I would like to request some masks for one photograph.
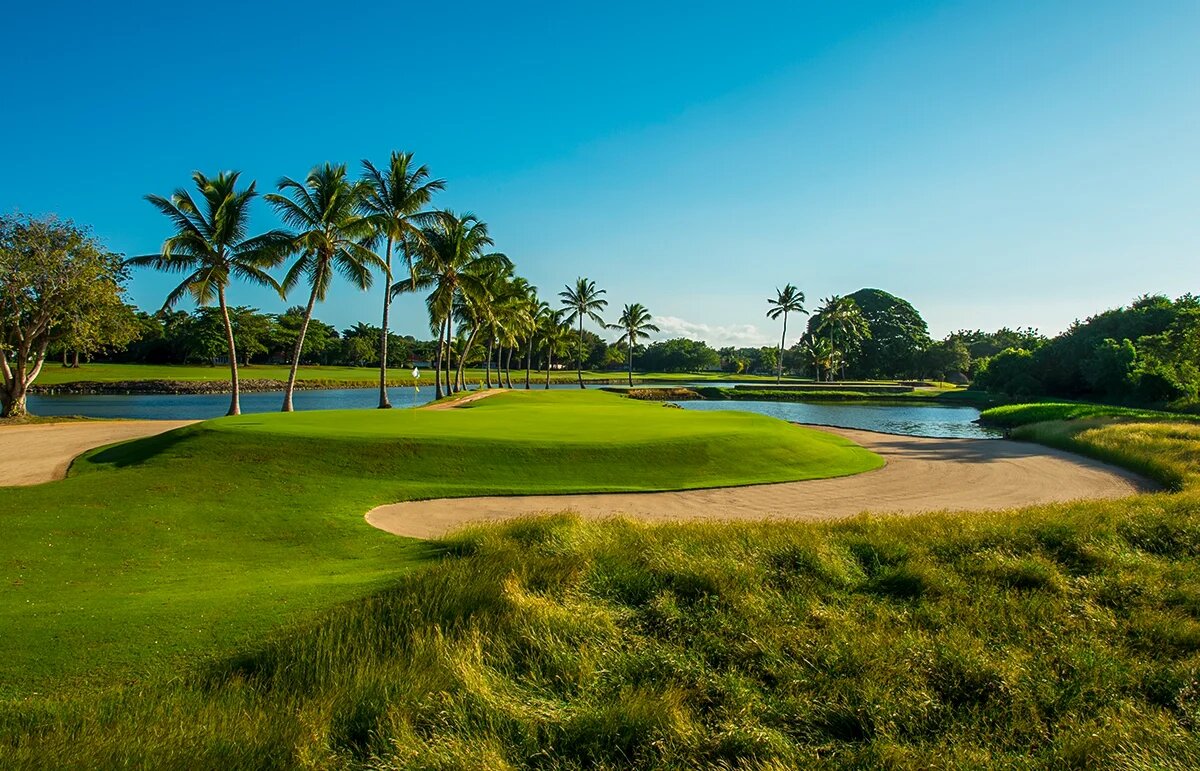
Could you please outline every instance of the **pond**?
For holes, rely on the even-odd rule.
[[[979,416],[979,411],[972,407],[954,406],[875,404],[840,404],[731,400],[727,401],[683,401],[678,404],[686,409],[705,410],[739,410],[759,413],[793,422],[860,429],[886,433],[939,438],[999,438],[1003,432],[981,426],[974,422]]]
[[[917,405],[836,404],[758,401],[684,401],[679,404],[687,409],[751,411],[794,422],[836,426],[915,436],[989,438],[998,437],[1000,432],[974,424],[980,413],[972,407]],[[174,395],[97,395],[45,395],[29,397],[29,410],[36,415],[79,415],[98,418],[145,419],[206,419],[224,416],[229,406],[228,394]],[[296,410],[344,409],[371,409],[378,404],[377,390],[373,388],[299,390],[293,395]],[[435,397],[435,387],[428,385],[419,388],[397,387],[389,389],[390,402],[398,409],[425,405]],[[272,412],[280,410],[282,391],[241,394],[241,405],[243,413]],[[576,384],[553,384],[552,389],[577,389]]]
[[[32,414],[47,416],[78,415],[97,418],[197,420],[225,416],[231,397],[227,394],[152,395],[141,394],[121,395],[102,394],[86,395],[30,395],[27,406]],[[296,410],[348,409],[369,409],[378,406],[378,392],[376,388],[353,388],[347,389],[298,390],[294,393],[293,402]],[[417,389],[410,387],[389,388],[389,400],[395,408],[408,408],[422,405],[434,400],[435,387],[431,384]],[[280,411],[283,391],[241,393],[240,402],[243,414]],[[579,388],[574,384],[554,384],[551,388]]]

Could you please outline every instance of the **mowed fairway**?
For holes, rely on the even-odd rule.
[[[0,489],[0,520],[6,536],[0,546],[0,687],[4,696],[20,696],[54,682],[102,686],[154,672],[167,663],[227,653],[275,628],[380,587],[433,553],[428,545],[378,532],[363,521],[363,514],[378,504],[418,498],[492,494],[674,489],[796,480],[850,474],[879,467],[881,458],[843,439],[748,413],[691,413],[595,392],[517,392],[448,411],[357,411],[254,415],[215,420],[90,453],[76,462],[68,479],[37,486]]]

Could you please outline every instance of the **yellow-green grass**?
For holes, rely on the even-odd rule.
[[[257,415],[220,419],[90,453],[76,463],[68,480],[34,487],[0,489],[0,629],[0,691],[11,697],[53,682],[100,685],[144,674],[180,656],[232,650],[265,631],[382,586],[430,554],[427,546],[377,532],[361,519],[367,510],[384,502],[456,495],[667,489],[766,482],[848,474],[880,466],[878,456],[836,437],[746,413],[701,414],[630,401],[596,391],[508,393],[454,410],[339,411]]]
[[[990,425],[1009,428],[1043,422],[1091,419],[1154,420],[1186,421],[1194,418],[1174,412],[1081,402],[1045,401],[997,406],[981,412],[981,420]]]
[[[182,669],[177,677],[80,696],[58,693],[0,706],[0,741],[13,765],[272,768],[841,768],[1196,768],[1200,757],[1200,503],[1190,486],[1183,493],[1036,507],[1018,512],[859,519],[830,524],[649,525],[550,517],[466,530],[439,543],[442,559],[396,578],[387,588],[220,658]],[[1162,433],[1128,442],[1128,458],[1165,452],[1196,471],[1195,435]],[[1113,425],[1114,437],[1078,432],[1076,447],[1106,442],[1138,427]]]

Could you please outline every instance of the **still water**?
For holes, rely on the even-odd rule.
[[[756,401],[685,401],[679,403],[683,408],[701,410],[740,410],[758,413],[794,422],[853,428],[895,434],[942,438],[998,438],[1002,432],[973,423],[979,416],[979,410],[963,406],[836,404]]]
[[[989,438],[998,436],[999,432],[974,424],[980,413],[973,408],[919,405],[824,404],[757,401],[684,401],[679,404],[689,410],[745,410],[796,422],[836,426],[915,436]],[[229,397],[226,393],[196,395],[49,395],[29,397],[29,410],[36,415],[80,415],[99,418],[149,419],[205,419],[223,416],[228,409]],[[295,391],[294,405],[297,410],[346,409],[367,409],[377,407],[378,395],[374,388]],[[416,407],[431,401],[436,391],[430,384],[419,388],[399,387],[389,389],[390,402],[397,408]],[[282,391],[241,394],[241,405],[243,413],[272,412],[280,410]],[[575,384],[554,384],[553,389],[576,389]]]

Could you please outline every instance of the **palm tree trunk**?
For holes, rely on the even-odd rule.
[[[777,385],[781,382],[782,369],[783,365],[783,352],[786,338],[787,314],[785,310],[783,317],[783,331],[781,336],[781,340],[777,365]]]
[[[533,338],[531,334],[528,343],[526,361],[525,390],[530,390],[531,367],[533,348]]]
[[[460,358],[456,376],[456,383],[461,382],[462,389],[466,390],[465,373],[465,366],[467,357],[479,330],[479,326],[475,325],[472,329],[468,337],[466,348],[463,354]]]
[[[506,387],[510,389],[512,388],[511,377],[511,361],[513,353],[513,347],[508,349],[507,357],[505,363],[505,375]]]
[[[485,361],[485,385],[487,389],[491,389],[491,361],[493,353],[494,340],[494,336],[489,336],[487,354]]]
[[[547,366],[545,386],[545,390],[549,390],[550,386],[551,375],[553,359],[553,348],[551,347],[548,352],[547,357]]]
[[[582,363],[583,343],[582,332],[583,318],[581,313],[579,324],[579,338],[577,358],[577,371],[579,387],[583,390],[584,386],[582,379]]]
[[[632,378],[633,368],[633,352],[632,343],[628,347],[628,383],[629,387],[633,386]]]
[[[438,334],[435,367],[435,399],[440,399],[444,397],[441,378],[441,372],[444,349],[444,336],[445,322],[440,322],[438,328]]]
[[[294,348],[292,362],[286,387],[282,409],[283,412],[290,412],[294,411],[293,402],[293,395],[303,343],[316,300],[317,294],[317,283],[315,280],[305,312],[303,320]]]
[[[227,415],[240,415],[239,376],[234,336],[225,297],[225,289],[222,284],[218,289],[218,298],[226,335],[231,373],[231,402]]]
[[[379,409],[388,409],[392,408],[387,393],[387,368],[388,334],[390,303],[393,239],[390,234],[387,239],[386,254],[387,277],[385,281],[380,348]]]

